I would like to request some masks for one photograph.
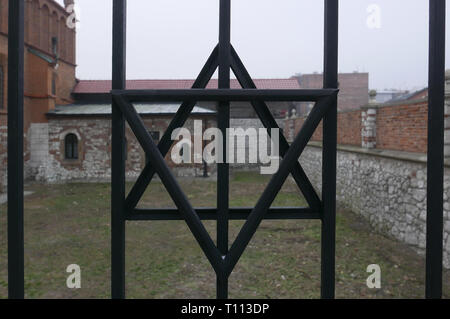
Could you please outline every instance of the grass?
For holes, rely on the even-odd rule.
[[[80,184],[46,185],[31,184],[27,188],[35,193],[25,199],[25,277],[27,298],[110,298],[110,186],[106,184]],[[320,221],[264,221],[239,262],[230,279],[230,298],[320,298]],[[127,227],[126,274],[127,298],[215,298],[215,277],[212,269],[184,222],[128,222]],[[337,217],[337,248],[336,293],[338,298],[421,298],[424,294],[424,260],[404,245],[371,230],[365,221],[351,212],[340,210]],[[232,206],[253,206],[269,180],[265,177],[250,173],[235,173],[231,182],[230,201]],[[214,206],[216,195],[215,181],[197,179],[179,181],[192,203],[199,207]],[[0,298],[7,298],[7,276],[6,205],[1,205],[0,210]],[[156,207],[174,207],[162,184],[155,182],[150,185],[140,205]],[[278,206],[305,205],[294,183],[288,181],[274,204]],[[71,264],[80,264],[82,273],[82,289],[74,290],[66,288],[66,267]],[[365,283],[368,275],[365,270],[369,264],[380,264],[382,271],[382,289],[375,290],[368,289]],[[230,222],[230,240],[234,240],[243,222]],[[450,295],[450,275],[446,271],[444,293],[447,299]],[[215,222],[205,222],[208,231],[215,239]]]

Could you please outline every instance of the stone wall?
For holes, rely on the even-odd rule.
[[[36,176],[40,167],[46,163],[49,152],[49,145],[48,140],[49,136],[48,127],[49,129],[48,123],[32,123],[28,131],[27,138],[28,143],[27,148],[29,151],[29,158],[25,167],[25,176]]]
[[[394,151],[367,150],[360,148],[348,146],[340,146],[338,151],[337,178],[337,199],[340,204],[365,217],[374,228],[408,244],[421,254],[424,254],[425,244],[426,214],[426,159],[423,155]],[[321,175],[322,149],[319,143],[311,143],[299,160],[312,182],[320,190],[321,188]],[[444,211],[444,266],[450,269],[450,166],[446,165],[445,172]]]
[[[109,181],[111,174],[111,120],[107,118],[57,118],[49,118],[47,142],[48,146],[47,157],[40,157],[39,154],[44,154],[40,146],[37,155],[31,158],[27,165],[31,170],[35,171],[35,175],[30,177],[39,181],[52,183],[70,181]],[[127,148],[126,175],[129,180],[135,180],[146,165],[146,156],[128,125],[126,130]],[[166,161],[176,176],[204,176],[204,164],[186,164],[176,165],[170,160],[170,151]],[[78,148],[79,158],[75,160],[65,159],[64,148],[64,140],[66,135],[71,133],[77,136],[79,144]],[[158,132],[162,136],[170,122],[171,116],[154,118],[144,118],[144,123],[150,132]],[[214,124],[216,120],[192,117],[185,125],[192,133],[194,120],[202,119],[204,124],[203,129]],[[34,135],[36,139],[41,138],[44,129],[39,127],[40,135]],[[214,171],[214,167],[208,166],[207,170],[209,174]],[[39,162],[38,166],[33,164]]]
[[[6,192],[7,178],[7,126],[2,125],[1,127],[0,125],[0,193]]]

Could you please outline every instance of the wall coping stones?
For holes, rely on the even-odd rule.
[[[427,163],[427,155],[422,153],[417,153],[394,150],[374,149],[368,149],[356,146],[348,145],[341,145],[341,144],[336,147],[340,151],[350,152],[369,155],[392,159],[401,160],[418,163]],[[311,147],[322,148],[322,142],[315,141],[311,141],[307,145]],[[444,166],[450,168],[450,159],[444,159]]]

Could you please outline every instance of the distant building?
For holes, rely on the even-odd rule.
[[[81,80],[74,89],[72,95],[78,101],[84,101],[104,103],[110,99],[109,94],[111,87],[111,80]],[[191,89],[194,82],[194,79],[180,80],[171,79],[165,80],[151,79],[145,80],[127,80],[127,89]],[[296,78],[288,78],[286,79],[254,79],[255,84],[258,89],[299,89],[301,88]],[[244,118],[256,118],[257,116],[251,104],[247,102],[232,102],[230,111],[231,113],[231,118],[241,119]],[[285,117],[286,112],[288,112],[299,104],[294,102],[269,102],[267,103],[275,118],[281,119]],[[198,105],[212,110],[216,110],[216,103],[206,102],[199,102]],[[218,89],[218,79],[211,79],[206,89]],[[241,87],[237,79],[232,79],[230,85],[232,89],[240,89]]]
[[[405,90],[380,90],[382,91],[377,91],[376,100],[376,102],[381,104],[390,101],[397,99],[410,93],[409,91]]]
[[[418,90],[410,93],[406,93],[402,95],[397,96],[392,99],[385,102],[386,103],[395,103],[407,101],[411,101],[421,99],[427,98],[428,96],[428,88],[423,88],[425,89]]]
[[[47,130],[48,120],[45,114],[49,111],[55,109],[55,105],[73,103],[71,92],[76,83],[75,74],[75,30],[67,27],[66,23],[69,16],[64,7],[52,0],[25,0],[25,15],[24,38],[25,42],[24,59],[24,133],[25,177],[28,178],[36,172],[46,153],[49,143],[48,138],[43,145],[42,138]],[[8,107],[7,103],[8,53],[8,0],[0,0],[0,193],[6,183],[7,151],[7,121]],[[67,6],[74,1],[65,0]]]
[[[57,182],[73,180],[109,180],[111,172],[111,81],[80,81],[75,78],[76,62],[75,50],[76,44],[76,30],[70,28],[66,25],[70,15],[66,12],[67,6],[73,4],[74,0],[65,0],[63,6],[53,0],[25,0],[25,58],[24,143],[25,179],[49,182]],[[7,71],[8,51],[8,0],[0,0],[0,192],[5,191],[7,160]],[[136,105],[137,110],[150,134],[157,143],[161,139],[180,104],[175,103],[156,103]],[[147,159],[145,154],[128,126],[126,133],[127,177],[135,178],[146,165]],[[128,82],[127,87],[131,89],[191,89],[194,80],[138,80]],[[216,126],[215,103],[198,103],[185,126],[192,128],[194,120],[201,120],[203,124],[202,130]],[[232,103],[231,115],[242,127],[260,126],[251,104],[246,103]],[[202,164],[173,165],[169,156],[166,163],[173,168],[174,174],[185,176],[203,176],[215,168],[212,164],[208,167]],[[254,81],[259,89],[300,89],[297,79],[261,79]],[[279,121],[292,106],[292,103],[268,103],[273,114]],[[212,79],[207,88],[217,88],[217,80]],[[231,88],[240,88],[238,81],[232,80]]]
[[[94,103],[79,103],[60,106],[46,114],[48,120],[47,133],[43,139],[48,139],[42,142],[48,144],[45,160],[40,163],[39,170],[32,177],[38,180],[48,182],[58,182],[72,180],[84,180],[103,181],[109,179],[111,175],[111,113],[112,107],[110,102],[104,104]],[[143,103],[134,105],[150,135],[157,145],[163,136],[180,105],[176,103]],[[130,179],[136,178],[144,168],[148,160],[146,155],[129,126],[127,124],[126,131],[125,149],[126,165],[126,176]],[[214,167],[201,164],[173,164],[169,151],[166,162],[176,176],[206,176]],[[195,106],[184,127],[188,128],[190,132],[194,132],[194,121],[199,120],[202,124],[202,132],[211,127],[216,127],[216,115],[214,111]]]
[[[338,75],[339,85],[338,107],[340,111],[353,110],[358,108],[368,103],[369,79],[369,73],[354,73],[341,73]],[[323,88],[323,74],[316,73],[314,74],[303,74],[296,76],[301,88],[308,89]],[[300,103],[300,104],[297,110],[297,114],[302,115],[306,114],[312,106],[312,103]]]

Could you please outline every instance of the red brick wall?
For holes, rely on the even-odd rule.
[[[338,144],[357,145],[361,145],[361,111],[352,111],[350,112],[343,112],[338,114]]]
[[[406,102],[400,105],[385,105],[377,108],[376,123],[376,148],[380,149],[404,151],[409,152],[426,153],[427,149],[427,121],[428,105],[427,101],[421,100],[413,102]],[[362,136],[361,137],[362,125],[361,110],[342,112],[338,113],[338,143],[342,145],[348,145],[361,146]],[[294,130],[297,135],[306,118],[301,117],[294,120]],[[320,124],[312,138],[312,141],[322,141],[322,124]],[[287,123],[286,127],[289,127]]]
[[[62,6],[53,0],[25,0],[25,43],[50,55],[53,54],[51,41],[52,37],[58,37],[59,58],[64,61],[73,65],[75,64],[75,30],[69,29],[66,25],[66,21],[69,15]],[[0,0],[0,33],[6,35],[8,32],[8,0]]]
[[[411,104],[397,105],[381,107],[377,111],[377,148],[424,153],[427,151],[427,121],[428,103],[425,101],[421,101]]]
[[[343,112],[338,114],[338,144],[354,145],[361,146],[361,111],[357,110],[358,111],[353,111]],[[322,136],[323,127],[321,122],[315,132],[312,138],[312,141],[322,141],[323,134]],[[299,118],[295,120],[295,132],[297,135],[299,131],[304,122],[305,118]]]

